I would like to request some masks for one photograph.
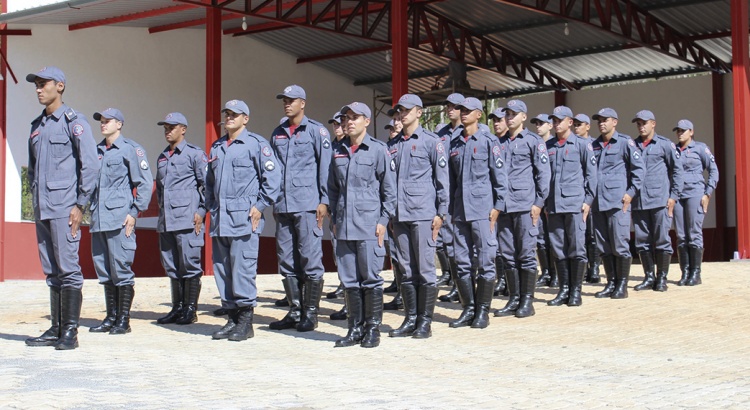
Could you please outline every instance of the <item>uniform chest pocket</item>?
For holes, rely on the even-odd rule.
[[[107,175],[118,175],[122,174],[123,170],[123,161],[121,157],[117,158],[109,159],[106,162],[106,169]]]
[[[299,140],[294,142],[294,155],[297,157],[302,157],[308,155],[312,152],[312,146],[311,141],[307,140]]]
[[[522,150],[518,149],[512,151],[511,158],[511,164],[515,166],[522,165],[529,163],[530,161],[528,153],[524,153]]]
[[[430,159],[428,153],[421,150],[417,149],[410,152],[410,159],[412,164],[419,168],[428,167]]]
[[[473,175],[477,176],[478,175],[482,175],[487,172],[488,168],[488,155],[485,153],[473,153],[471,160],[471,168]]]
[[[576,170],[581,168],[579,155],[576,151],[567,155],[563,155],[563,170],[571,172],[575,172]]]
[[[237,158],[232,161],[234,179],[244,180],[245,179],[250,178],[251,174],[252,160],[245,158]]]
[[[355,160],[357,165],[356,170],[356,175],[358,178],[367,180],[371,179],[374,174],[374,162],[373,158],[369,157],[360,157]]]
[[[65,157],[72,154],[72,144],[69,138],[65,135],[54,135],[49,138],[50,145],[50,149],[52,156],[57,157]]]

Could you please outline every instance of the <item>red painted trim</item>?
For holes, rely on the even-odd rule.
[[[222,56],[221,49],[221,17],[222,13],[220,9],[214,7],[206,9],[206,78],[205,125],[205,149],[208,153],[211,146],[220,136],[219,130],[221,102],[221,60]],[[208,233],[210,221],[210,215],[206,214],[206,222],[205,245],[203,250],[204,262],[204,271],[209,275],[213,275],[213,268],[209,258],[212,251],[212,244]]]
[[[392,67],[392,99],[395,101],[404,94],[408,93],[408,27],[409,23],[408,18],[408,0],[394,0],[390,3],[391,11],[389,22],[390,35],[392,47],[391,51]]]
[[[736,168],[737,234],[738,249],[741,259],[750,258],[750,191],[748,185],[750,181],[750,166],[748,162],[750,158],[750,145],[747,140],[750,117],[750,87],[748,71],[750,64],[750,57],[748,53],[748,0],[731,0],[732,60],[734,100],[734,131]]]
[[[175,23],[152,27],[148,29],[149,33],[152,34],[167,31],[178,29],[198,26],[206,24],[206,19],[204,18]],[[237,19],[241,18],[243,16],[235,13],[228,13],[223,15],[222,16],[222,21]]]
[[[28,29],[11,29],[4,28],[0,29],[0,34],[5,35],[27,36],[28,36],[32,35],[32,31]],[[8,25],[4,25],[2,26],[6,26]]]
[[[86,22],[74,24],[68,26],[69,31],[73,31],[83,29],[96,27],[125,22],[169,14],[194,9],[199,6],[184,4],[157,9],[144,11],[122,16],[108,18]]]
[[[712,104],[713,124],[714,146],[714,157],[721,176],[717,185],[714,196],[714,200],[716,211],[716,219],[717,229],[721,234],[717,239],[721,242],[719,247],[721,254],[725,254],[733,252],[734,248],[728,248],[726,239],[724,234],[727,226],[727,214],[728,192],[726,188],[726,176],[731,175],[732,172],[724,167],[726,155],[726,138],[723,114],[724,114],[724,94],[723,81],[725,76],[714,72],[712,75],[712,95],[713,99]]]
[[[0,211],[0,282],[5,281],[5,273],[3,267],[5,263],[5,247],[6,229],[5,212],[6,190],[6,155],[7,137],[6,133],[7,95],[7,87],[6,74],[7,62],[4,56],[7,55],[7,23],[0,25],[0,53],[3,57],[0,63],[0,102],[0,171]],[[2,1],[0,7],[0,13],[7,13],[7,1]]]
[[[558,90],[554,90],[554,103],[555,107],[559,106],[563,106],[566,105],[566,99],[567,93]]]

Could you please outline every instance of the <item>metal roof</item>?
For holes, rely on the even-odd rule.
[[[575,6],[568,15],[560,15],[560,0],[550,0],[548,9],[539,10],[535,0],[445,0],[424,2],[425,18],[436,28],[440,18],[454,23],[453,34],[460,27],[527,62],[579,87],[706,71],[706,67],[674,56],[674,45],[664,52],[655,47],[644,46],[643,41],[618,34],[621,29],[615,17],[607,30],[593,13],[588,23],[578,1],[566,2]],[[389,38],[388,23],[377,25],[368,38],[351,34],[361,32],[362,19],[352,19],[345,35],[333,32],[336,28],[333,21],[319,23],[317,27],[329,30],[283,24],[291,20],[276,21],[274,2],[250,2],[269,4],[263,12],[246,18],[250,33],[243,37],[257,40],[302,59],[311,59],[317,65],[350,79],[354,85],[366,85],[385,95],[390,94],[391,66],[386,49]],[[26,24],[63,24],[78,29],[87,27],[86,23],[148,28],[152,29],[177,24],[189,28],[203,28],[204,8],[190,1],[178,0],[73,0],[65,2],[26,9],[0,16],[0,21],[8,22],[10,28]],[[672,30],[675,34],[684,36],[723,63],[731,64],[730,0],[628,0],[634,8]],[[442,87],[447,74],[448,58],[434,55],[428,38],[421,32],[419,50],[409,49],[410,92],[423,92]],[[526,79],[499,74],[489,58],[483,62],[470,64],[467,78],[472,88],[492,96],[504,96],[550,90]],[[224,12],[223,27],[227,34],[242,35],[240,8],[229,1]],[[287,19],[304,19],[306,7],[295,7],[301,0],[284,0],[278,5],[286,12],[292,10]],[[306,0],[312,13],[319,13],[333,0]],[[353,8],[360,2],[366,7],[387,7],[387,3],[343,1],[341,7]],[[376,25],[379,13],[370,12],[367,19],[368,29]],[[627,0],[605,0],[614,2],[624,11]],[[412,19],[406,29],[412,34]],[[379,51],[364,52],[365,48]]]

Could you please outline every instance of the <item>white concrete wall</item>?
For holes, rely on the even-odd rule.
[[[43,107],[38,104],[33,87],[24,77],[46,65],[56,65],[65,71],[68,84],[63,101],[85,114],[94,127],[95,140],[102,139],[91,117],[94,112],[110,107],[120,108],[125,116],[124,135],[144,145],[152,166],[166,145],[161,127],[156,125],[168,112],[179,111],[186,115],[189,123],[188,141],[204,147],[205,95],[205,31],[196,29],[187,29],[150,35],[144,28],[103,27],[69,32],[65,26],[35,25],[14,28],[31,28],[33,36],[9,37],[8,57],[20,83],[8,85],[8,160],[6,172],[6,221],[20,221],[20,168],[27,163],[27,143],[30,121],[41,113]],[[307,115],[325,124],[332,114],[345,104],[354,101],[372,102],[372,89],[352,86],[349,80],[312,65],[297,65],[294,57],[267,46],[249,37],[239,38],[224,36],[222,40],[222,100],[244,99],[250,107],[250,130],[269,137],[283,115],[282,103],[275,96],[288,85],[296,83],[304,87],[308,95]],[[273,234],[273,224],[268,224],[265,235]],[[148,226],[150,221],[142,220],[138,222]]]

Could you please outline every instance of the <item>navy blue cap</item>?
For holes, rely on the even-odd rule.
[[[229,110],[235,113],[240,114],[249,115],[249,109],[247,105],[244,101],[240,100],[230,100],[225,104],[225,108],[221,111]]]
[[[581,113],[576,115],[575,114],[574,121],[578,121],[578,122],[590,124],[590,118],[586,115]]]
[[[462,94],[458,93],[451,93],[446,99],[446,103],[451,103],[455,105],[457,105],[461,103],[465,98]]]
[[[416,95],[412,94],[405,94],[400,97],[398,102],[394,108],[400,106],[405,108],[410,109],[416,106],[421,107],[423,106],[422,100]]]
[[[550,118],[551,117],[547,114],[542,113],[538,115],[529,121],[533,124],[542,123],[551,123]]]
[[[651,111],[647,110],[640,110],[636,115],[631,122],[635,122],[640,119],[641,120],[646,121],[651,120],[655,120],[655,116],[654,115]]]
[[[40,78],[48,80],[53,80],[57,82],[61,82],[65,83],[65,76],[62,70],[56,67],[52,66],[47,66],[49,67],[44,67],[36,73],[31,73],[26,76],[26,80],[31,83],[35,82],[37,78]]]
[[[490,112],[489,118],[495,118],[500,119],[505,117],[504,112],[502,108],[496,108],[491,114]]]
[[[527,107],[526,105],[523,101],[515,99],[513,100],[509,100],[507,103],[505,108],[503,108],[503,111],[510,110],[515,112],[518,113],[520,112],[527,113]]]
[[[395,129],[395,127],[394,120],[390,120],[389,123],[384,126],[384,129]]]
[[[685,119],[681,119],[673,129],[673,131],[675,131],[679,129],[686,130],[693,130],[693,123],[689,120]]]
[[[188,127],[188,123],[184,115],[178,112],[168,113],[163,121],[156,123],[161,126],[167,124],[174,125],[181,124]]]
[[[306,94],[305,90],[301,87],[297,85],[290,85],[284,89],[282,93],[277,94],[277,99],[281,99],[286,97],[289,98],[294,98],[306,99]]]
[[[567,117],[569,118],[573,118],[573,113],[571,109],[569,107],[565,106],[559,106],[554,108],[553,113],[548,117],[552,118],[556,118],[560,120],[561,120]]]
[[[94,113],[93,116],[94,120],[100,121],[102,117],[109,119],[116,119],[116,120],[124,123],[124,117],[122,113],[119,109],[113,108],[108,108],[102,111]]]
[[[610,108],[602,108],[592,117],[594,120],[598,120],[601,118],[611,118],[618,119],[618,115],[616,111],[614,109]]]
[[[371,118],[371,111],[369,107],[365,104],[361,102],[353,102],[343,107],[340,113],[345,114],[349,111],[351,111],[358,115],[362,115],[366,118]]]
[[[461,103],[456,105],[459,107],[467,108],[471,110],[483,110],[483,106],[481,102],[481,101],[476,98],[472,97],[469,97],[464,99]]]
[[[341,119],[339,119],[343,116],[340,111],[338,111],[328,120],[328,124],[331,124],[335,122],[341,123]]]

